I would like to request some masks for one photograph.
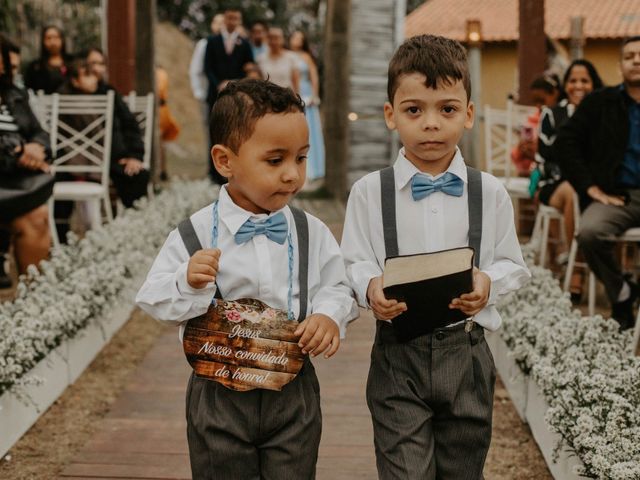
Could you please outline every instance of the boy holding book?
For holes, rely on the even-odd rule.
[[[390,129],[397,129],[403,145],[393,166],[367,175],[354,184],[348,202],[342,245],[348,276],[360,304],[372,308],[378,321],[367,386],[367,402],[372,416],[378,473],[381,479],[480,479],[490,442],[495,369],[492,357],[484,338],[484,329],[496,330],[502,321],[494,306],[498,297],[523,285],[530,276],[522,257],[514,225],[511,201],[502,184],[492,176],[467,167],[457,145],[465,129],[471,129],[474,119],[474,106],[470,99],[470,82],[465,50],[457,41],[424,34],[405,41],[391,59],[388,74],[388,101],[384,106],[385,121]],[[473,291],[452,300],[448,307],[462,311],[466,320],[453,322],[406,341],[399,338],[390,320],[412,314],[404,302],[386,298],[383,289],[383,270],[386,257],[426,253],[468,246],[474,247],[476,266],[473,271]],[[442,323],[436,319],[424,318],[424,322]]]
[[[304,184],[309,143],[303,101],[293,92],[262,80],[243,80],[230,83],[219,95],[210,117],[213,141],[212,156],[215,167],[229,182],[220,189],[219,200],[190,216],[192,237],[181,225],[169,235],[136,299],[140,307],[159,319],[183,326],[186,321],[206,312],[214,297],[229,300],[244,298],[258,299],[272,307],[286,310],[301,323],[296,331],[303,353],[330,357],[338,350],[340,336],[349,321],[357,316],[357,306],[351,295],[340,250],[328,228],[318,219],[286,205]],[[213,478],[225,480],[248,479],[314,478],[321,428],[321,418],[318,381],[312,363],[306,358],[299,375],[279,391],[257,389],[243,392],[228,389],[222,384],[192,375],[187,390],[187,433],[193,479]],[[206,247],[190,255],[194,241]]]

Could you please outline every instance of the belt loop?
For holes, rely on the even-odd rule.
[[[466,321],[465,326],[465,331],[469,336],[470,343],[473,347],[474,346],[479,343],[479,335],[474,334],[477,329],[480,328],[472,319]]]
[[[382,325],[381,323],[378,319],[376,322],[376,328],[375,343],[378,347],[383,345],[382,334]]]

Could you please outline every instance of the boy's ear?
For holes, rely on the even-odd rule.
[[[231,159],[234,154],[229,148],[221,144],[217,144],[212,147],[211,151],[211,155],[213,163],[216,169],[220,174],[228,179],[232,178],[232,172]]]
[[[394,130],[396,129],[396,125],[394,115],[394,110],[392,104],[389,102],[385,102],[384,107],[384,112],[385,122],[387,126],[390,130]]]
[[[464,125],[465,130],[466,129],[470,129],[472,128],[474,124],[475,112],[475,106],[473,102],[469,100],[466,113],[466,117]]]

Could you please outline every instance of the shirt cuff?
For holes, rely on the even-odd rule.
[[[485,273],[489,277],[491,282],[490,287],[489,298],[488,296],[487,306],[493,305],[497,302],[498,298],[498,290],[496,287],[495,282],[499,279],[499,275],[495,272],[482,270],[482,273]]]
[[[352,287],[354,290],[358,304],[363,307],[369,309],[370,307],[367,297],[367,291],[371,279],[382,275],[382,272],[378,266],[372,262],[365,262],[367,263],[362,263],[352,266],[351,275],[352,283]]]
[[[177,269],[175,281],[178,292],[180,296],[192,300],[194,304],[202,307],[206,306],[208,308],[214,298],[217,288],[215,282],[208,283],[204,288],[196,289],[190,286],[187,281],[187,276],[188,262],[185,262]]]
[[[326,316],[332,319],[336,323],[339,328],[340,338],[344,340],[346,333],[346,329],[348,321],[347,314],[344,307],[333,304],[325,303],[314,307],[312,313],[313,314],[321,314]]]
[[[496,272],[489,270],[484,270],[483,272],[488,275],[491,280],[491,288],[487,306],[494,306],[501,296],[507,293],[518,289],[527,282],[530,277],[529,270],[523,267],[515,271],[506,274],[503,272]]]

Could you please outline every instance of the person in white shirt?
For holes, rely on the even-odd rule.
[[[190,256],[178,230],[170,233],[136,298],[140,307],[158,319],[178,325],[206,312],[214,297],[226,299],[256,298],[274,308],[288,310],[292,317],[302,320],[296,332],[303,353],[328,358],[336,352],[348,322],[358,316],[357,304],[352,296],[339,246],[327,227],[315,217],[286,205],[304,184],[309,141],[303,102],[292,91],[262,80],[246,79],[232,82],[221,91],[212,111],[211,123],[219,126],[211,133],[214,140],[212,156],[217,168],[229,181],[221,190],[217,201],[192,215],[190,221],[200,244],[206,247]],[[314,478],[321,428],[319,387],[313,366],[307,358],[299,375],[279,392],[259,389],[241,392],[228,389],[222,384],[192,375],[187,390],[187,432],[193,478],[237,479],[242,478]],[[303,256],[298,226],[300,215],[307,224],[307,259]],[[306,283],[302,279],[303,266],[306,271]]]
[[[295,53],[285,48],[285,40],[283,30],[278,27],[271,27],[268,32],[268,42],[269,50],[256,59],[264,78],[274,83],[283,87],[290,88],[296,93],[300,93],[300,73],[298,67],[298,58]]]
[[[371,308],[378,321],[367,387],[367,401],[373,420],[377,466],[380,479],[480,479],[490,442],[495,369],[492,357],[484,338],[484,329],[497,330],[501,321],[494,305],[500,296],[523,285],[530,275],[524,263],[516,234],[510,198],[501,183],[489,174],[467,167],[457,146],[464,130],[473,127],[474,106],[470,99],[470,82],[465,50],[458,42],[441,37],[422,35],[407,40],[394,54],[389,66],[388,102],[384,106],[385,119],[389,129],[397,129],[403,145],[393,166],[367,175],[354,184],[348,201],[342,245],[348,276],[360,305]],[[385,257],[439,251],[468,245],[475,248],[474,290],[453,300],[448,308],[459,309],[468,317],[466,321],[439,328],[405,342],[399,340],[391,320],[408,310],[405,303],[386,298],[382,291]]]
[[[189,66],[189,74],[191,87],[194,98],[200,102],[203,121],[208,135],[208,121],[209,109],[207,101],[208,87],[208,80],[204,70],[204,63],[208,37],[204,37],[196,42]],[[211,21],[210,28],[213,36],[219,34],[224,24],[224,14],[216,14]]]

